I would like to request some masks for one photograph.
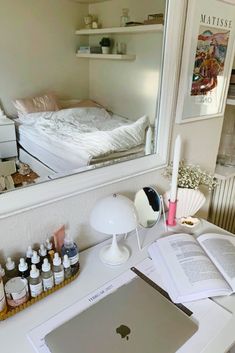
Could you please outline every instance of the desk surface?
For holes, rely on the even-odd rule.
[[[126,241],[127,245],[131,251],[131,257],[125,264],[116,268],[110,268],[103,265],[100,261],[98,255],[100,249],[106,242],[91,248],[81,253],[80,259],[81,267],[81,273],[78,278],[73,283],[11,318],[7,319],[6,321],[0,322],[0,332],[1,352],[8,353],[13,353],[18,352],[23,353],[33,353],[34,351],[26,336],[29,331],[50,318],[70,305],[106,283],[124,272],[132,266],[143,260],[147,255],[147,247],[139,251],[135,235],[129,235]],[[218,303],[230,311],[234,314],[228,324],[214,340],[208,344],[203,353],[221,353],[225,352],[232,346],[235,341],[235,335],[234,331],[235,323],[235,295],[232,296],[216,299]],[[162,220],[158,225],[148,230],[141,230],[140,235],[144,242],[144,245],[148,245],[154,240],[158,238],[165,233]],[[208,232],[226,233],[222,230],[204,220],[195,233],[197,235]],[[179,232],[179,228],[174,231]]]

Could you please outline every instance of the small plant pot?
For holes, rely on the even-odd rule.
[[[102,47],[102,54],[110,54],[110,47]]]

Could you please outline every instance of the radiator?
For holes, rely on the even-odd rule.
[[[235,233],[235,177],[224,180],[219,180],[219,184],[215,190],[214,190],[212,195],[210,207],[208,220],[212,223],[217,225],[222,228],[232,233]]]

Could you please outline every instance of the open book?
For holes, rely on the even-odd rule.
[[[191,301],[208,297],[225,295],[229,295],[235,292],[235,237],[227,235],[222,235],[209,233],[199,236],[197,239],[191,235],[187,234],[176,234],[161,238],[152,244],[149,248],[149,253],[157,269],[162,277],[165,287],[169,294],[173,302],[177,303]]]

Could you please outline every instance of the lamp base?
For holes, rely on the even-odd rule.
[[[107,265],[116,266],[120,265],[124,263],[129,259],[130,255],[130,253],[127,247],[123,246],[118,246],[118,247],[114,249],[115,248],[111,245],[108,245],[101,249],[101,250],[99,255],[100,259],[103,263]]]

